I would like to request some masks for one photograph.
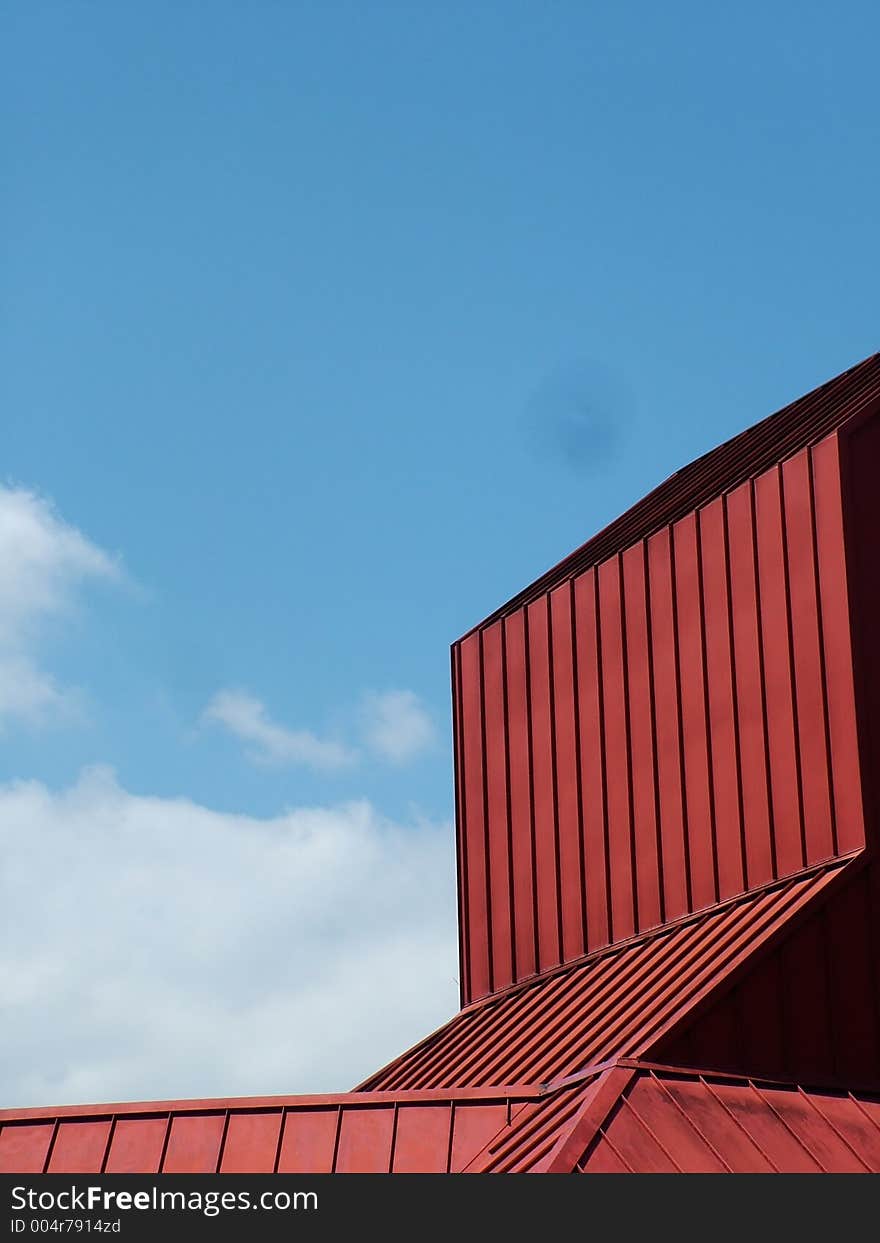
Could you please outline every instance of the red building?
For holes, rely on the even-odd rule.
[[[346,1095],[170,1102],[0,1112],[0,1169],[13,1172],[648,1171],[880,1171],[880,883],[877,857],[880,786],[880,562],[880,355],[876,355],[685,467],[455,644],[452,651],[462,1009],[448,1024]]]

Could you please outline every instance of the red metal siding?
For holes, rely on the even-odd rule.
[[[465,887],[463,899],[468,937],[466,949],[466,978],[471,995],[480,996],[492,990],[492,939],[490,895],[488,869],[488,831],[486,819],[483,737],[483,716],[481,636],[478,632],[461,643],[459,683],[460,723],[460,762],[461,800],[460,843],[464,858],[462,881]]]
[[[870,822],[876,825],[880,816],[880,791],[875,776],[880,770],[880,646],[877,641],[880,630],[880,569],[877,552],[880,523],[880,418],[871,418],[845,430],[843,445],[843,485],[847,503],[845,519],[853,597],[853,615],[856,638],[855,677],[859,690],[861,735],[863,748],[863,771],[870,779],[866,794]]]
[[[880,1008],[880,866],[846,869],[840,886],[790,928],[783,929],[779,942],[748,962],[742,976],[725,986],[672,1036],[653,1047],[651,1056],[667,1064],[728,1070],[746,1074],[867,1084],[880,1083]]]
[[[70,1109],[59,1119],[46,1110],[24,1111],[28,1119],[4,1113],[0,1121],[0,1172],[163,1173],[199,1172],[210,1173],[459,1172],[493,1141],[499,1144],[541,1093],[538,1089],[515,1088],[487,1093],[346,1094],[341,1096],[291,1098],[283,1104],[260,1099],[212,1103],[164,1102],[168,1113],[147,1115],[140,1106],[109,1106],[118,1113]]]
[[[68,1173],[87,1172],[101,1167],[107,1149],[111,1126],[109,1121],[92,1122],[64,1121],[58,1126],[47,1170],[50,1173]]]
[[[50,1124],[45,1122],[32,1124],[14,1121],[4,1125],[0,1131],[0,1172],[31,1173],[40,1173],[44,1171],[47,1157],[55,1129],[54,1123]]]
[[[508,752],[509,794],[509,819],[513,873],[511,912],[513,922],[515,978],[531,975],[537,970],[537,927],[535,886],[534,835],[532,831],[531,771],[529,731],[527,655],[524,614],[518,613],[504,620],[505,681],[507,714],[505,724]],[[473,990],[463,990],[463,996],[476,995]]]
[[[578,757],[581,786],[586,915],[586,947],[608,944],[610,932],[610,903],[607,834],[607,784],[602,705],[603,701],[599,660],[599,636],[597,578],[595,571],[589,571],[573,582],[577,679],[577,690],[580,748]]]
[[[460,836],[467,879],[462,926],[467,964],[465,1000],[475,1000],[533,972],[532,955],[515,953],[537,931],[537,966],[540,971],[822,861],[862,843],[858,790],[858,759],[849,631],[840,597],[845,556],[839,474],[835,472],[836,437],[832,435],[641,542],[462,641],[459,729],[464,751]],[[535,889],[534,902],[514,883],[519,859],[526,861]]]
[[[551,664],[549,622],[549,600],[543,597],[526,610],[526,630],[528,641],[530,750],[533,778],[532,788],[535,877],[537,901],[537,929],[538,969],[542,971],[560,962],[560,943],[561,907],[559,887],[558,828],[556,813],[555,764],[551,693]]]
[[[561,912],[562,959],[568,961],[583,954],[587,945],[585,928],[586,914],[583,839],[581,819],[581,777],[579,763],[579,734],[573,596],[571,583],[567,583],[550,594],[553,718],[559,870],[562,893]]]
[[[336,1144],[340,1121],[340,1107],[312,1110],[290,1110],[285,1113],[281,1146],[277,1168],[281,1173],[330,1173],[333,1169]]]
[[[663,885],[663,912],[666,919],[678,918],[691,909],[691,885],[684,789],[684,772],[681,748],[681,717],[679,691],[678,650],[676,638],[671,530],[665,529],[647,541],[647,565],[650,603],[651,641],[649,656],[655,691],[654,744],[657,761],[658,799],[661,835],[661,858]]]
[[[398,1111],[392,1172],[399,1173],[446,1173],[448,1168],[453,1109],[452,1105],[439,1103],[432,1105],[407,1107]]]
[[[845,546],[856,544],[856,536],[844,537],[844,514],[838,499],[842,494],[841,471],[841,453],[849,454],[848,439],[842,433],[840,443],[829,437],[811,450],[813,501],[815,519],[818,597],[821,615],[822,655],[826,701],[833,811],[833,833],[838,849],[845,852],[861,847],[865,841],[859,748],[856,725],[853,656],[850,640],[850,591],[847,578],[847,560],[842,553]],[[860,603],[856,601],[855,614],[857,635]],[[864,772],[877,771],[869,759]],[[846,508],[851,511],[851,502],[845,497]]]
[[[221,1144],[226,1118],[225,1113],[180,1115],[172,1118],[169,1136],[162,1166],[162,1173],[213,1173],[217,1170]]]
[[[170,1122],[169,1115],[155,1117],[121,1118],[116,1120],[112,1130],[111,1144],[104,1169],[108,1173],[154,1173],[159,1171]]]
[[[280,1138],[282,1117],[280,1111],[230,1113],[224,1141],[219,1173],[254,1173],[274,1168]]]

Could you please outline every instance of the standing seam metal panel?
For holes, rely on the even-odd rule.
[[[782,939],[781,943],[754,963],[743,981],[717,998],[712,1007],[696,1015],[684,1029],[652,1051],[657,1060],[674,1065],[712,1067],[769,1076],[871,1084],[880,1081],[877,1052],[880,1041],[880,927],[880,868],[876,863],[853,873],[846,884]]]
[[[836,433],[671,525],[462,642],[459,734],[463,741],[460,843],[466,856],[463,929],[468,967],[465,1001],[478,999],[510,983],[776,879],[863,844],[851,645],[846,611],[842,505]]]
[[[586,1172],[622,1172],[677,1171],[689,1173],[716,1172],[855,1173],[880,1172],[880,1101],[864,1093],[835,1094],[807,1088],[745,1080],[725,1081],[714,1076],[700,1076],[660,1069],[639,1073],[605,1120],[576,1167]]]

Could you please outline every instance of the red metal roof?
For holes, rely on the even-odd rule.
[[[620,1068],[627,1081],[606,1116],[585,1140],[571,1168],[589,1173],[626,1172],[809,1172],[880,1172],[880,1097],[856,1090],[844,1092],[814,1087],[666,1068],[634,1065],[632,1069]]]
[[[452,1021],[361,1085],[364,1090],[392,1090],[482,1086],[501,1083],[549,1083],[620,1055],[642,1053],[768,939],[839,873],[839,867],[829,865],[773,888],[746,896],[565,968],[461,1011]]]

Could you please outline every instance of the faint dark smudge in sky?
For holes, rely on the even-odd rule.
[[[561,366],[548,373],[538,384],[525,405],[525,430],[529,450],[542,459],[563,464],[578,474],[594,474],[616,460],[624,444],[634,411],[634,396],[622,378],[603,365],[592,362],[580,362]]]

